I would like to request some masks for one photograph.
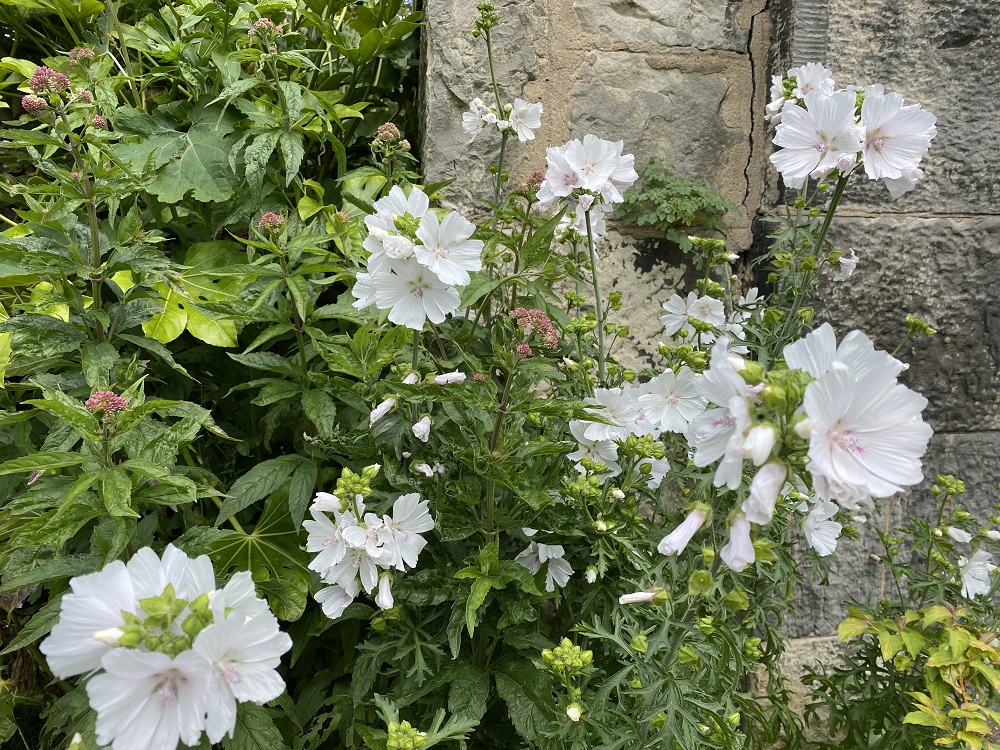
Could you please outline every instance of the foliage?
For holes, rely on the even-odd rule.
[[[726,214],[737,209],[729,201],[725,200],[707,180],[689,180],[678,174],[675,168],[655,156],[637,169],[641,179],[639,186],[625,195],[624,200],[616,209],[615,218],[626,224],[642,227],[647,226],[660,233],[686,253],[693,249],[689,234],[725,233],[726,227],[724,219]]]

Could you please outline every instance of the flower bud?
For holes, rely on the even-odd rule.
[[[566,713],[569,719],[574,722],[580,721],[582,714],[582,706],[578,703],[572,703],[567,709]]]
[[[596,566],[590,565],[592,566],[588,566],[585,572],[585,578],[588,584],[594,584],[596,581],[598,572]]]
[[[95,632],[92,636],[92,639],[105,645],[115,648],[119,646],[125,633],[121,628],[116,627],[112,627]]]

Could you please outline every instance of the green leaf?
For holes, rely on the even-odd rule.
[[[280,732],[276,727],[267,709],[250,702],[238,703],[235,728],[232,739],[224,738],[221,745],[224,750],[287,750],[288,746],[284,741]]]
[[[156,179],[146,189],[165,203],[178,203],[190,193],[194,201],[205,202],[227,201],[233,194],[238,181],[229,166],[230,136],[235,126],[236,115],[223,111],[221,106],[196,107],[191,117],[192,123],[187,132],[176,130],[176,124],[160,115],[148,115],[127,107],[120,108],[115,118],[116,130],[141,136],[137,143],[121,143],[114,150],[123,161],[130,162],[134,170],[141,170],[150,156],[155,152],[154,166],[157,171]]]
[[[81,346],[83,372],[88,384],[95,389],[106,389],[109,385],[109,372],[116,364],[118,357],[118,353],[115,347],[106,342],[97,344],[87,341]]]
[[[302,406],[307,417],[315,426],[321,438],[328,439],[332,437],[336,423],[336,416],[337,410],[332,398],[324,392],[316,389],[311,389],[302,394]]]
[[[313,496],[318,475],[318,467],[312,461],[304,460],[293,472],[289,486],[289,499],[288,504],[290,517],[296,531],[300,528],[303,519],[307,508]]]
[[[39,452],[0,464],[0,475],[28,472],[43,471],[59,468],[78,465],[84,462],[85,457],[79,453],[69,452]]]
[[[938,727],[942,729],[947,729],[947,723],[923,712],[919,711],[915,711],[907,714],[903,719],[903,723],[929,727]]]
[[[267,169],[267,165],[278,143],[282,131],[275,130],[262,133],[256,137],[244,153],[244,160],[246,177],[251,191],[256,195],[260,192]]]
[[[0,657],[18,650],[39,640],[50,632],[59,618],[62,597],[61,593],[41,607],[10,642],[8,646],[1,652]]]
[[[100,433],[100,427],[97,420],[80,402],[68,403],[62,400],[48,399],[27,399],[23,403],[33,406],[42,411],[52,414],[81,433],[96,440]]]
[[[297,176],[305,153],[301,133],[281,133],[280,142],[280,148],[285,169],[285,187],[290,186]],[[302,204],[300,200],[300,213]]]
[[[467,630],[470,636],[474,634],[476,619],[476,614],[484,602],[490,590],[492,584],[489,578],[485,577],[479,577],[472,583],[470,594],[466,602],[466,612],[465,617]]]
[[[177,542],[178,546],[190,554],[208,554],[216,565],[217,574],[222,577],[239,570],[250,570],[259,592],[265,595],[275,615],[286,622],[300,618],[305,608],[310,578],[308,567],[309,557],[298,545],[299,536],[295,531],[288,516],[286,500],[277,494],[268,500],[261,517],[252,532],[229,531],[200,526],[189,529]]]
[[[172,369],[193,380],[195,380],[185,368],[177,363],[168,349],[156,340],[144,337],[125,334],[118,334],[118,338],[122,339],[152,353],[163,360]]]
[[[495,673],[497,692],[507,705],[510,718],[518,732],[527,742],[531,743],[548,729],[549,721],[547,711],[551,702],[551,689],[545,675],[527,660],[503,663]]]
[[[863,634],[877,632],[867,621],[856,618],[849,618],[841,622],[838,628],[838,640],[843,641],[851,639]]]
[[[448,711],[453,714],[475,720],[480,721],[486,712],[490,683],[489,675],[471,664],[465,664],[452,681],[448,699]]]
[[[75,351],[88,336],[74,325],[47,315],[21,314],[10,318],[0,323],[0,333],[7,332],[13,334],[9,345],[19,358],[37,357],[44,358]]]
[[[23,569],[19,569],[15,575],[5,574],[0,589],[0,593],[18,590],[25,587],[93,572],[101,566],[104,560],[101,556],[88,554],[36,560]]]
[[[131,508],[131,499],[132,489],[130,480],[124,471],[118,467],[113,467],[104,471],[100,481],[100,494],[102,501],[112,517],[139,518],[139,514]]]
[[[224,521],[242,510],[272,494],[286,482],[292,474],[306,459],[296,455],[288,455],[265,461],[257,465],[234,482],[220,510],[215,526],[219,526]]]

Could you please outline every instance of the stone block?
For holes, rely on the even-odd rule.
[[[745,49],[748,33],[736,23],[737,12],[743,3],[738,1],[713,0],[708,2],[696,0],[602,0],[574,0],[573,5],[583,28],[604,42],[614,45],[652,44],[664,46],[688,46],[700,49],[721,49],[739,51]]]
[[[889,528],[896,528],[905,517],[936,518],[937,501],[929,491],[937,474],[952,474],[966,483],[967,492],[956,501],[983,523],[990,518],[1000,500],[997,469],[1000,465],[1000,432],[938,434],[933,437],[924,460],[924,482],[911,491],[888,502],[880,501],[879,505],[888,512]],[[846,615],[845,601],[852,598],[863,601],[870,597],[877,599],[892,591],[892,578],[879,561],[872,559],[872,555],[881,556],[884,552],[875,530],[887,528],[884,514],[859,527],[861,538],[856,540],[842,539],[837,550],[837,559],[826,586],[809,580],[799,587],[794,597],[792,611],[784,624],[784,632],[792,637],[833,635]]]
[[[839,85],[880,83],[936,114],[938,133],[923,164],[928,177],[917,189],[893,202],[882,184],[860,184],[848,192],[848,205],[877,212],[995,213],[1000,200],[1000,130],[996,126],[996,102],[991,93],[1000,88],[1000,65],[996,64],[995,44],[1000,32],[1000,17],[995,6],[972,0],[956,0],[946,3],[933,0],[813,0],[806,5],[826,6],[828,17],[826,61]]]
[[[854,327],[865,331],[883,348],[891,352],[905,335],[903,319],[908,311],[928,320],[939,333],[930,337],[916,337],[899,355],[912,365],[901,379],[930,400],[924,415],[937,432],[1000,430],[1000,308],[997,304],[997,280],[1000,273],[1000,218],[884,218],[837,218],[830,235],[839,248],[855,247],[861,259],[854,276],[843,282],[826,281],[820,286],[821,316],[831,321],[841,335]]]

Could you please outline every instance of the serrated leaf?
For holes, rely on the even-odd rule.
[[[297,177],[305,153],[301,133],[281,133],[280,142],[280,148],[285,169],[285,185],[286,189]],[[300,215],[303,209],[301,200],[299,206]]]
[[[246,178],[251,191],[255,194],[260,193],[268,162],[278,143],[282,131],[270,131],[259,134],[244,151],[244,159]]]
[[[551,701],[551,689],[544,674],[529,662],[522,660],[503,664],[495,673],[497,692],[507,705],[510,718],[518,732],[525,741],[531,743],[548,729],[549,719],[546,712]]]
[[[0,475],[48,470],[78,465],[84,462],[85,457],[79,453],[67,452],[39,452],[0,464]]]
[[[0,593],[16,590],[29,586],[44,583],[58,579],[67,578],[89,573],[98,569],[104,563],[104,558],[98,555],[92,555],[86,554],[36,561],[12,575],[5,574],[0,589]]]
[[[318,473],[318,467],[312,461],[304,460],[292,473],[288,491],[289,495],[288,507],[291,520],[295,529],[299,529],[315,490]]]
[[[844,620],[838,627],[838,640],[843,641],[851,639],[863,634],[876,632],[874,628],[867,622],[858,618],[851,617]]]
[[[234,733],[232,739],[224,738],[221,745],[224,750],[287,750],[288,746],[285,743],[280,732],[276,727],[267,709],[250,702],[240,702],[238,706]]]
[[[215,526],[218,526],[229,517],[272,494],[287,481],[292,474],[305,460],[299,455],[288,455],[265,461],[255,466],[234,482],[220,510]]]
[[[448,699],[448,711],[452,714],[468,718],[477,722],[481,720],[486,711],[490,685],[490,678],[488,674],[470,664],[465,664],[452,681]]]
[[[131,483],[128,477],[120,467],[113,467],[103,472],[100,482],[100,493],[101,499],[111,516],[127,518],[129,517],[138,518],[139,514],[131,508]]]
[[[492,586],[490,579],[485,577],[479,577],[473,581],[469,596],[466,602],[465,618],[467,630],[470,637],[474,634],[476,621],[476,615],[479,609],[483,604]]]
[[[336,416],[337,410],[332,398],[324,392],[316,389],[310,389],[302,394],[302,406],[307,417],[317,429],[319,436],[328,439],[333,435],[333,431],[336,425]]]

